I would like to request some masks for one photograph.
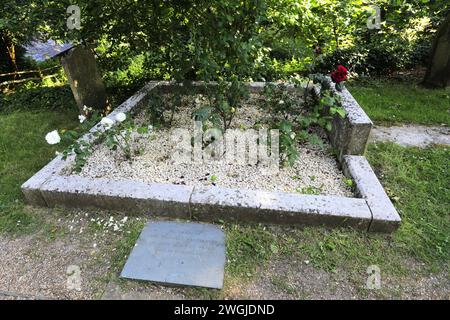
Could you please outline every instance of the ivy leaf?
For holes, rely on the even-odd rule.
[[[108,137],[106,141],[106,146],[110,149],[114,149],[112,148],[116,147],[117,142],[116,141],[113,137]]]
[[[341,118],[345,118],[346,114],[345,110],[342,108],[336,108],[336,112],[340,115]]]
[[[194,111],[192,115],[195,120],[201,121],[205,121],[210,117],[212,109],[211,107],[203,107],[199,109],[195,111]]]
[[[280,251],[279,250],[276,244],[271,244],[270,247],[270,251],[271,249],[272,253],[276,254]]]
[[[148,127],[142,126],[144,127],[141,127],[137,128],[137,132],[140,134],[147,134],[148,132]]]
[[[318,145],[319,147],[323,149],[324,147],[324,145],[322,139],[316,134],[312,134],[309,138],[309,142],[314,145]]]
[[[290,133],[292,130],[292,124],[290,122],[286,121],[282,121],[279,126],[279,129],[284,133]]]

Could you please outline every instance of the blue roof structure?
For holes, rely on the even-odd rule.
[[[74,45],[70,43],[66,43],[60,44],[57,43],[53,40],[49,40],[45,42],[34,40],[27,45],[23,45],[26,51],[25,56],[29,57],[37,62],[41,62],[55,57],[71,49]]]

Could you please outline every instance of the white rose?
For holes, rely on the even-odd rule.
[[[57,144],[61,141],[61,139],[59,135],[57,130],[55,130],[46,134],[45,138],[48,144],[52,145]]]
[[[93,110],[91,107],[87,107],[86,105],[83,106],[83,110],[86,114],[87,113]]]
[[[109,129],[114,125],[114,121],[109,118],[105,117],[103,117],[101,121],[101,124],[106,128],[104,129]]]
[[[280,100],[279,103],[281,105],[285,103],[283,100]]]
[[[121,122],[125,121],[126,119],[126,114],[122,112],[118,113],[115,117],[116,121]]]
[[[78,118],[80,123],[83,123],[86,119],[87,118],[83,115],[79,115]]]

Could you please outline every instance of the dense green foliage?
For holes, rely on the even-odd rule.
[[[4,113],[21,110],[22,111],[37,111],[41,110],[52,111],[59,111],[71,109],[75,110],[76,106],[69,86],[39,87],[35,86],[33,87],[26,87],[9,94],[0,94],[0,112]]]
[[[379,0],[371,2],[381,8],[382,25],[380,30],[368,30],[367,22],[372,13],[366,2],[359,0],[313,0],[309,1],[289,0],[247,0],[243,1],[223,0],[144,1],[82,0],[76,2],[81,9],[81,30],[69,30],[65,24],[69,15],[65,11],[72,1],[38,0],[4,0],[0,17],[0,32],[17,45],[36,36],[89,44],[95,48],[106,78],[113,83],[130,83],[144,78],[197,79],[207,80],[233,77],[259,80],[279,78],[293,72],[306,72],[312,67],[311,63],[316,60],[315,66],[322,71],[329,71],[339,63],[348,66],[352,72],[365,73],[374,72],[383,73],[424,63],[427,58],[433,32],[448,10],[445,0],[428,1],[424,0],[401,1]],[[315,53],[321,53],[318,60]]]
[[[432,38],[438,24],[449,8],[445,5],[445,1],[372,1],[371,4],[379,6],[381,10],[381,30],[370,30],[362,25],[356,23],[358,27],[352,29],[342,24],[337,33],[345,39],[340,46],[335,40],[335,49],[327,52],[321,67],[327,69],[330,64],[337,63],[348,65],[352,71],[359,73],[374,73],[385,74],[395,70],[413,68],[418,65],[426,64],[431,46]],[[351,4],[343,14],[356,11]],[[355,23],[350,21],[350,27]]]

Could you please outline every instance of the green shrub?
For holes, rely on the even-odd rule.
[[[15,111],[20,111],[49,110],[53,111],[58,110],[72,110],[77,108],[70,88],[69,86],[51,87],[38,87],[34,86],[31,88],[23,88],[15,92],[4,94],[0,94],[0,113],[9,113]]]

